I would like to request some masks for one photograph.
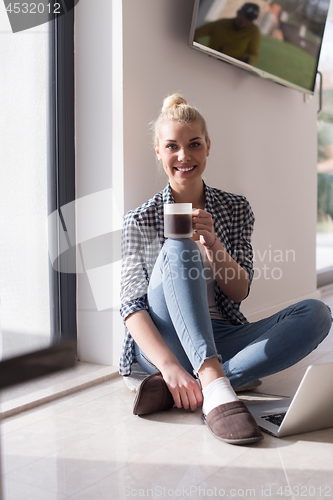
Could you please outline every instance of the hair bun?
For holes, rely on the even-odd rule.
[[[162,124],[169,121],[176,121],[183,125],[198,122],[202,129],[207,145],[209,141],[209,137],[205,120],[196,108],[188,104],[181,94],[177,93],[170,95],[164,99],[162,109],[160,115],[154,123],[154,145],[158,145],[159,143]]]
[[[187,105],[187,101],[179,94],[176,93],[169,96],[164,99],[162,109],[162,113],[163,113],[170,109],[175,108],[181,105]]]

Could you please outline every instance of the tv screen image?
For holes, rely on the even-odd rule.
[[[257,75],[308,94],[314,93],[319,58],[326,23],[330,0],[257,0],[253,2],[245,2],[241,0],[195,0],[190,36],[190,46],[207,54],[247,70]]]

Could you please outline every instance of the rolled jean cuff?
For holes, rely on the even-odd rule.
[[[208,359],[213,359],[211,358],[217,357],[222,367],[222,356],[220,354],[216,354],[208,357],[203,360],[200,367],[199,367],[197,371],[193,370],[193,373],[196,378],[199,378],[198,372],[202,366],[204,362]]]

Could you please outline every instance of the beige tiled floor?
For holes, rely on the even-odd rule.
[[[1,423],[2,477],[5,500],[65,500],[85,500],[139,498],[197,499],[204,498],[264,498],[277,499],[302,497],[318,499],[333,497],[333,429],[320,431],[279,439],[266,435],[263,441],[252,446],[238,447],[225,444],[215,439],[202,422],[200,411],[189,413],[177,409],[143,418],[132,416],[133,393],[128,390],[121,379],[116,378],[96,386],[6,419]],[[266,379],[258,392],[274,394],[293,395],[307,365],[313,362],[333,362],[333,331],[323,344],[305,360],[292,368]],[[333,295],[326,295],[322,299],[333,307]]]

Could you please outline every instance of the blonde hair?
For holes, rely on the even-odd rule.
[[[209,137],[206,122],[200,113],[195,107],[188,105],[187,101],[179,94],[175,93],[165,98],[163,104],[161,112],[154,125],[154,144],[158,144],[161,124],[167,121],[173,120],[183,124],[186,124],[196,122],[200,122],[205,138],[207,144],[209,140]]]

